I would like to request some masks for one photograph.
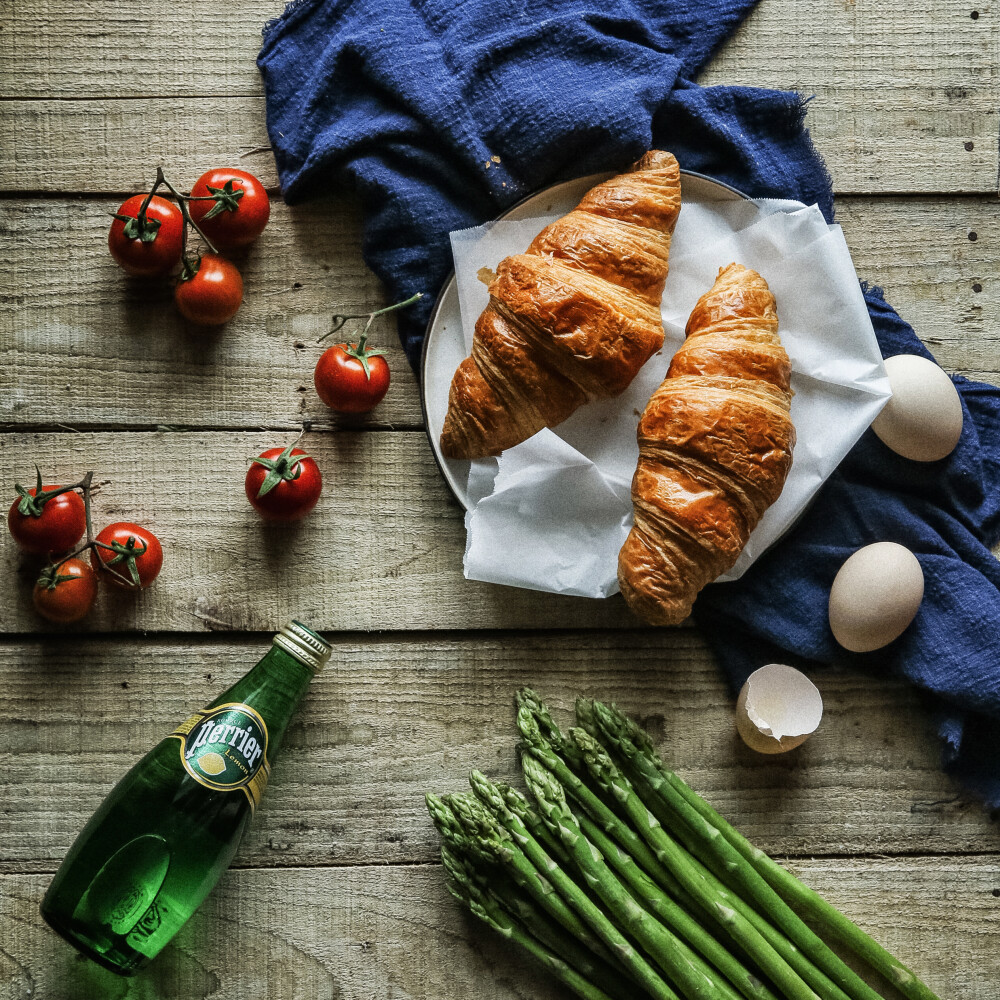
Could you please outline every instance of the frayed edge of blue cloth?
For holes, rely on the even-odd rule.
[[[297,17],[307,15],[316,5],[321,4],[325,0],[289,0],[284,9],[280,14],[265,21],[261,31],[262,37],[266,43],[269,38],[279,26],[286,26],[292,23]]]

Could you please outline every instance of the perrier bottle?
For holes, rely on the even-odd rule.
[[[272,648],[244,677],[205,708],[195,713],[150,751],[116,785],[72,845],[43,899],[41,913],[50,926],[90,958],[125,976],[154,958],[198,907],[228,867],[265,788],[279,745],[290,718],[313,676],[330,656],[331,646],[309,629],[294,621],[275,636]]]

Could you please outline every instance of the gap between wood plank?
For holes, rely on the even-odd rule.
[[[936,860],[979,859],[996,859],[1000,865],[1000,853],[987,851],[905,852],[878,852],[850,854],[812,852],[799,854],[770,855],[776,862],[818,861],[822,862],[892,861],[904,860],[932,862]],[[397,862],[388,860],[383,862],[308,864],[243,864],[236,862],[230,865],[228,870],[249,871],[305,871],[373,869],[391,869],[396,871],[442,867],[439,860]],[[43,861],[39,864],[11,865],[0,863],[0,877],[47,875],[54,874],[60,863]]]

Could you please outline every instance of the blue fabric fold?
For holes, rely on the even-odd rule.
[[[268,128],[286,202],[297,203],[347,185],[358,194],[364,214],[363,255],[396,302],[424,290],[425,300],[400,318],[400,339],[415,368],[434,297],[452,268],[448,232],[480,224],[539,188],[571,177],[624,167],[649,147],[672,150],[683,168],[709,174],[755,197],[785,197],[818,204],[828,220],[833,218],[832,184],[803,124],[806,102],[795,93],[740,87],[701,87],[693,80],[756,0],[514,0],[501,8],[489,0],[298,0],[266,29],[258,62],[265,82]],[[846,662],[859,669],[903,674],[926,694],[944,741],[946,766],[994,807],[1000,804],[1000,570],[989,550],[1000,534],[1000,389],[956,377],[967,420],[958,450],[943,462],[922,465],[899,458],[867,431],[794,530],[738,581],[706,588],[694,612],[735,689],[759,665],[776,660],[810,665]],[[826,624],[827,592],[837,568],[853,550],[873,540],[898,540],[915,551],[926,575],[925,601],[913,626],[885,650],[862,656],[839,651]],[[883,355],[928,352],[876,289],[866,288],[866,298]]]

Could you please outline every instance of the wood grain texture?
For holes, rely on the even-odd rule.
[[[0,250],[9,264],[0,273],[0,365],[19,374],[18,383],[0,391],[0,425],[95,427],[299,427],[307,420],[313,428],[354,427],[411,429],[422,426],[418,385],[398,345],[393,320],[384,318],[373,329],[373,342],[388,347],[393,380],[388,397],[370,416],[340,418],[318,401],[312,386],[312,370],[323,348],[317,342],[335,312],[363,313],[385,304],[377,281],[361,260],[360,218],[351,199],[338,198],[293,210],[276,201],[269,230],[240,262],[245,278],[245,303],[226,328],[208,333],[187,327],[176,312],[169,282],[131,280],[117,268],[104,248],[107,220],[118,201],[100,199],[73,201],[25,199],[0,203]],[[843,198],[837,200],[837,212],[860,276],[884,287],[889,300],[931,347],[944,367],[1000,383],[1000,351],[995,320],[1000,311],[1000,204],[993,198]]]
[[[96,481],[106,482],[95,502],[95,530],[115,519],[145,523],[164,544],[164,570],[153,587],[138,594],[102,592],[85,626],[90,630],[276,630],[290,618],[300,617],[325,630],[634,626],[621,598],[593,601],[465,581],[462,570],[465,536],[462,510],[448,492],[422,432],[308,434],[301,440],[325,476],[324,492],[316,509],[303,521],[286,525],[264,523],[246,501],[243,485],[249,457],[288,439],[272,432],[113,433],[0,434],[0,483],[32,480],[34,461],[57,481],[75,482],[93,468]],[[0,546],[0,577],[21,579],[15,595],[0,608],[0,631],[34,631],[42,627],[30,604],[30,588],[38,569],[36,561],[21,558],[13,543]]]
[[[995,850],[997,824],[939,771],[939,750],[930,719],[912,692],[900,683],[829,671],[815,675],[827,709],[821,730],[797,751],[778,758],[763,758],[744,747],[734,732],[731,697],[699,636],[693,630],[406,636],[334,635],[335,655],[314,683],[288,732],[265,800],[236,862],[243,867],[425,862],[434,859],[438,842],[422,802],[425,791],[461,791],[473,767],[519,785],[513,691],[529,684],[548,700],[560,720],[569,725],[574,697],[580,694],[614,701],[643,720],[668,761],[761,847],[775,854],[883,854]],[[37,637],[0,642],[0,763],[6,787],[0,820],[0,865],[4,871],[51,870],[116,780],[174,726],[242,676],[267,648],[268,637],[86,640]]]
[[[260,82],[255,63],[263,23],[283,9],[275,0],[254,0],[241,8],[222,45],[213,45],[220,31],[214,10],[192,0],[175,4],[125,5],[111,12],[95,2],[51,7],[42,0],[29,0],[11,12],[0,38],[0,63],[8,67],[6,96],[25,99],[0,105],[0,125],[16,153],[0,174],[0,187],[21,190],[138,190],[161,157],[176,173],[197,176],[211,161],[266,144]],[[969,6],[899,0],[822,0],[806,6],[791,0],[770,0],[755,11],[721,50],[702,82],[796,89],[815,98],[808,113],[812,134],[831,167],[838,191],[997,191],[997,61],[1000,21],[988,7],[972,20]],[[270,183],[275,177],[267,156],[254,162]]]
[[[341,198],[306,209],[291,209],[276,201],[269,227],[253,248],[236,258],[244,278],[244,302],[235,319],[221,329],[206,330],[185,323],[174,306],[172,281],[130,278],[116,266],[106,249],[107,216],[118,208],[117,200],[5,202],[0,207],[5,224],[0,246],[18,259],[0,278],[0,362],[19,372],[18,384],[0,390],[0,421],[19,425],[44,423],[74,426],[301,427],[304,421],[318,427],[421,427],[422,419],[417,383],[401,349],[392,318],[379,318],[371,329],[370,343],[386,347],[393,376],[389,395],[371,415],[340,417],[320,402],[313,387],[313,369],[325,347],[361,329],[361,321],[349,323],[342,336],[318,342],[331,329],[333,313],[363,314],[385,305],[378,282],[362,261],[360,223],[353,201]]]
[[[554,1000],[569,997],[504,941],[463,913],[446,892],[438,866],[229,872],[198,912],[151,965],[128,981],[84,961],[41,922],[37,909],[47,883],[46,876],[0,875],[0,923],[6,930],[0,956],[0,1000],[66,996],[81,1000],[204,1000],[208,997],[266,997],[270,1000],[439,1000],[443,997],[475,997],[479,1000]],[[1000,973],[1000,903],[991,893],[1000,874],[996,855],[971,859],[915,858],[865,861],[821,860],[796,863],[797,874],[846,912],[948,1000],[992,1000]]]

